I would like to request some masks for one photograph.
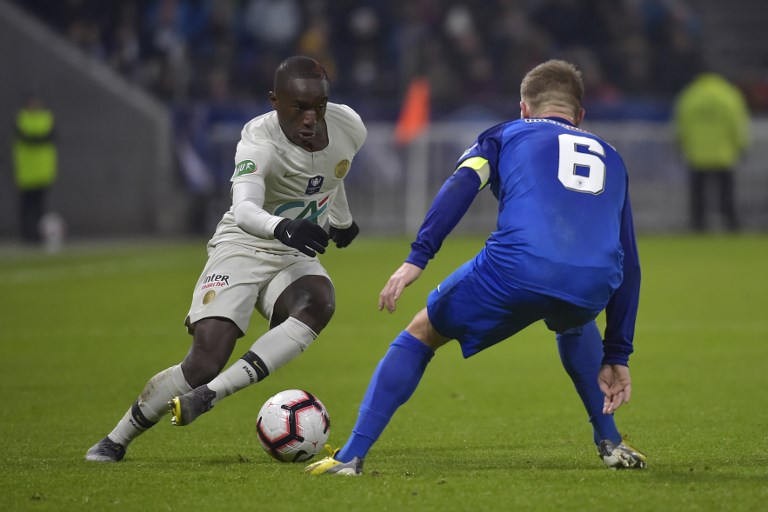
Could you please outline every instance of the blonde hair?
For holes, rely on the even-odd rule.
[[[521,83],[521,100],[526,103],[533,114],[542,113],[546,108],[565,112],[572,112],[575,119],[578,115],[583,102],[584,88],[581,73],[574,65],[566,61],[553,59],[545,62],[535,67],[526,74]]]

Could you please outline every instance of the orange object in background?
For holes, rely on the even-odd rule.
[[[420,135],[429,126],[430,108],[430,86],[429,81],[425,78],[416,78],[409,85],[395,129],[395,139],[398,144],[407,144]]]

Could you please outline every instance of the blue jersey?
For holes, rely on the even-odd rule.
[[[510,281],[522,287],[587,307],[604,306],[622,280],[623,249],[619,239],[622,214],[627,193],[627,174],[622,159],[612,147],[594,135],[554,119],[522,119],[494,127],[479,136],[477,142],[463,157],[459,165],[473,157],[487,159],[490,173],[487,181],[499,202],[498,222],[486,245],[486,256],[498,274],[499,285]]]
[[[598,137],[558,118],[533,118],[502,123],[480,134],[475,143],[459,159],[457,171],[441,189],[414,243],[408,261],[423,268],[464,213],[479,189],[489,185],[499,202],[498,224],[475,261],[483,270],[489,283],[501,291],[508,284],[560,299],[585,308],[607,308],[606,344],[617,343],[616,352],[627,356],[631,349],[639,292],[639,268],[628,191],[628,177],[624,163],[615,149]]]

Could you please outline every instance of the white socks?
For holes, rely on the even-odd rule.
[[[157,374],[148,381],[138,399],[125,414],[108,436],[115,442],[126,446],[135,438],[158,422],[161,417],[167,412],[167,402],[176,396],[189,392],[191,388],[185,380],[180,365],[175,365]]]
[[[239,390],[264,379],[272,372],[286,364],[305,350],[317,338],[317,334],[305,324],[293,317],[289,317],[284,322],[264,334],[251,346],[250,351],[211,381],[206,387],[216,392],[213,404]],[[108,435],[110,439],[125,446],[142,433],[157,423],[167,412],[167,404],[172,398],[192,391],[185,379],[180,365],[175,365],[159,373],[150,379],[137,400]]]
[[[288,317],[288,319],[264,334],[251,346],[250,351],[206,385],[211,390],[216,391],[216,397],[213,401],[213,405],[223,398],[232,394],[254,383],[262,380],[272,372],[283,366],[304,351],[317,338],[317,334],[304,323],[293,317]]]

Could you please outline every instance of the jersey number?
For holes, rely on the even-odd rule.
[[[600,157],[605,157],[605,150],[599,142],[591,138],[569,134],[559,134],[559,152],[558,179],[567,189],[584,193],[599,194],[604,190],[605,182],[605,163]],[[578,152],[579,147],[585,148],[588,152]]]

